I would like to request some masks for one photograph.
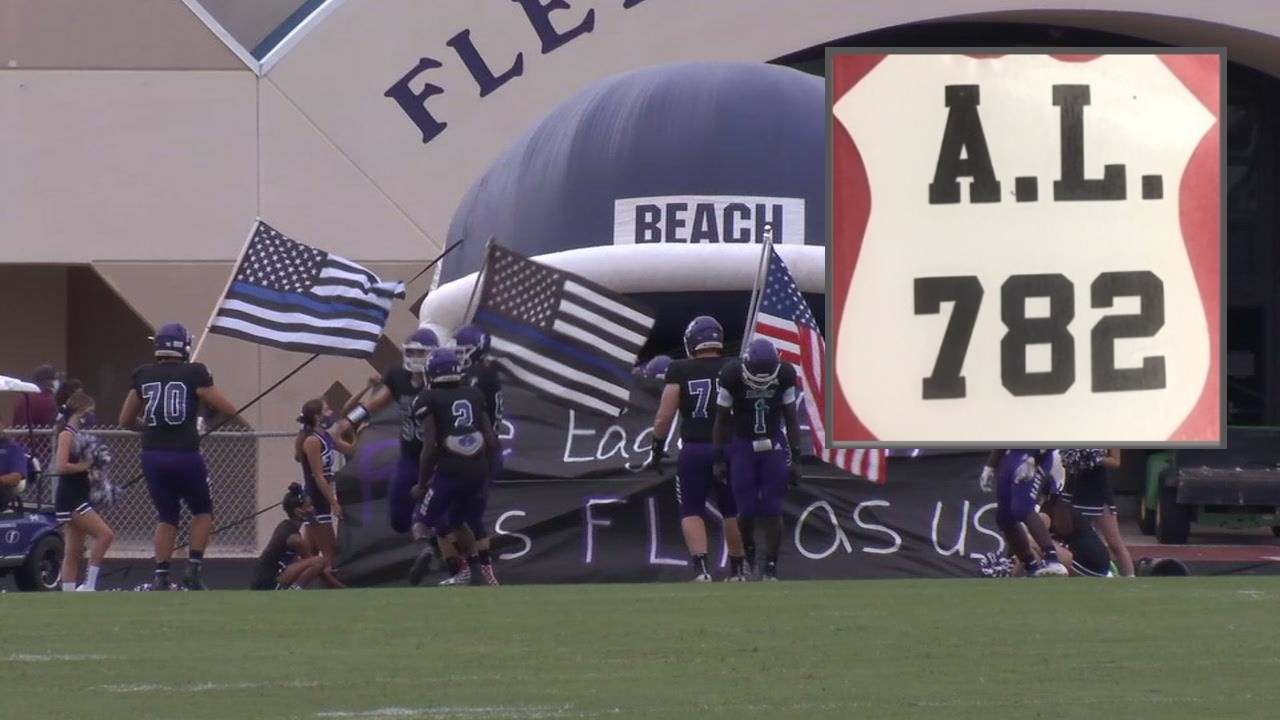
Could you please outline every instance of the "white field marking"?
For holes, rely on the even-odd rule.
[[[162,684],[100,685],[93,689],[116,693],[155,692],[175,692],[180,691],[199,692],[234,690],[283,688],[311,688],[320,686],[319,681],[285,681],[281,682],[200,683],[180,684]]]
[[[117,660],[122,658],[93,654],[59,654],[43,653],[39,654],[21,653],[15,653],[5,657],[0,657],[0,661],[33,663],[42,662],[100,661]]]
[[[1269,594],[1264,591],[1249,589],[1236,591],[1238,594],[1247,598],[1257,600],[1265,597]]]
[[[568,718],[587,717],[601,714],[598,710],[590,713],[572,711],[572,706],[453,706],[417,708],[390,707],[364,711],[322,711],[315,715],[320,718],[347,718],[363,720],[379,720],[395,718],[416,718],[438,720],[475,717],[494,718],[503,718],[511,720],[539,720],[545,718]],[[621,711],[617,709],[604,712],[611,714]]]

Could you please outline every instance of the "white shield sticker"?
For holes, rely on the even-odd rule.
[[[1083,62],[1068,62],[1045,55],[1013,55],[995,59],[948,55],[890,55],[834,102],[833,114],[861,153],[870,187],[869,217],[860,251],[842,249],[836,236],[833,252],[858,252],[852,276],[831,281],[848,284],[832,360],[841,394],[871,437],[834,437],[835,442],[879,440],[894,442],[1166,442],[1195,408],[1207,381],[1212,343],[1180,216],[1184,175],[1196,147],[1215,124],[1215,117],[1156,55],[1110,55]]]

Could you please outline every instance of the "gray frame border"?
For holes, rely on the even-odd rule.
[[[834,377],[835,369],[832,359],[834,343],[832,285],[833,227],[833,162],[832,141],[833,121],[832,73],[833,59],[841,55],[947,55],[964,54],[1055,55],[1131,54],[1138,55],[1218,55],[1219,61],[1218,119],[1220,192],[1219,199],[1219,378],[1219,438],[1217,442],[1163,442],[1103,440],[1092,442],[1016,441],[1016,444],[1047,445],[1064,449],[1093,447],[1103,445],[1121,449],[1222,449],[1227,447],[1228,409],[1226,374],[1227,348],[1227,169],[1227,133],[1224,119],[1227,95],[1228,50],[1224,47],[992,47],[982,48],[826,47],[824,60],[825,114],[826,267],[824,336],[833,340],[826,344],[825,359],[828,377]],[[847,450],[868,449],[966,449],[1013,444],[994,441],[983,443],[972,441],[835,441],[833,426],[834,382],[827,382],[824,389],[825,439],[827,448]]]

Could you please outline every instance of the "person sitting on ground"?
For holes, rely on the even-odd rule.
[[[251,586],[251,590],[302,590],[325,569],[325,560],[321,556],[312,554],[310,544],[302,537],[301,530],[303,525],[313,508],[301,484],[296,482],[291,484],[282,501],[286,518],[279,523],[259,558],[254,580]]]

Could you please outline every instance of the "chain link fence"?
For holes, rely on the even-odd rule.
[[[90,431],[110,447],[113,460],[107,472],[112,483],[125,489],[115,504],[98,510],[117,535],[110,554],[116,557],[150,557],[153,552],[153,539],[156,517],[145,482],[141,476],[141,446],[139,434],[118,428],[95,426]],[[214,509],[215,529],[252,515],[257,510],[259,442],[266,438],[292,437],[293,433],[267,433],[244,431],[217,431],[203,438],[201,448],[208,469]],[[28,505],[52,505],[56,476],[52,474],[53,441],[51,428],[29,430],[10,428],[2,433],[26,446],[46,470],[44,476],[24,493],[21,500]],[[221,530],[212,536],[207,550],[211,556],[251,556],[258,552],[257,523],[249,520]],[[185,546],[190,517],[184,506],[177,542]]]

